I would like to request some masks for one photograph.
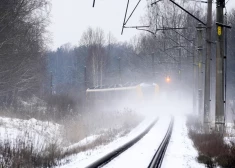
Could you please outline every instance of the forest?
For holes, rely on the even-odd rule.
[[[150,25],[148,31],[143,31],[138,35],[126,42],[120,42],[109,32],[105,32],[100,28],[88,27],[81,37],[77,37],[78,45],[74,46],[68,43],[61,46],[54,51],[48,48],[48,44],[50,40],[50,33],[45,29],[50,23],[50,7],[51,5],[49,0],[5,0],[0,2],[0,14],[1,18],[0,23],[0,49],[1,57],[0,76],[1,80],[0,87],[0,105],[2,109],[6,109],[11,113],[21,116],[31,116],[38,117],[46,114],[51,115],[51,110],[60,109],[52,114],[58,119],[62,118],[70,112],[78,113],[82,113],[85,99],[85,92],[87,88],[155,82],[163,86],[167,76],[172,76],[175,85],[182,85],[187,92],[191,92],[192,88],[193,58],[197,58],[197,22],[184,12],[172,5],[165,3],[147,8],[143,25]],[[227,56],[227,79],[228,99],[233,101],[235,95],[234,88],[235,80],[234,75],[235,69],[234,65],[235,61],[233,43],[235,35],[234,29],[228,29]],[[186,8],[193,14],[202,20],[206,20],[205,13],[201,12],[201,9],[182,1],[182,5]],[[22,105],[22,101],[34,101],[34,99],[41,100],[34,103],[33,107],[44,105],[48,107],[43,110],[26,111]],[[228,24],[234,27],[235,21],[235,10],[226,13]],[[213,52],[212,61],[212,72],[215,67],[215,52]],[[183,29],[163,30],[157,30],[166,27],[182,28]],[[213,40],[215,43],[215,26],[213,26]],[[211,81],[215,81],[215,75],[213,72]],[[213,25],[215,25],[215,12],[213,15]],[[206,42],[204,37],[203,45],[204,47]],[[215,45],[213,45],[213,51],[215,51]],[[156,17],[159,15],[163,17]]]
[[[88,26],[81,35],[73,34],[77,39],[77,44],[73,45],[68,42],[53,50],[51,46],[53,34],[48,28],[51,24],[52,6],[57,4],[51,0],[0,0],[0,168],[7,167],[11,168],[52,167],[83,167],[101,161],[100,165],[108,163],[122,152],[131,151],[129,157],[124,156],[124,166],[116,165],[118,167],[131,167],[126,165],[126,158],[135,158],[135,164],[139,166],[138,161],[144,163],[143,155],[147,153],[145,161],[148,165],[150,161],[158,160],[162,163],[166,151],[167,162],[177,167],[197,167],[193,165],[212,167],[234,167],[235,107],[235,9],[224,10],[224,21],[231,29],[223,28],[224,34],[224,54],[219,59],[224,59],[224,64],[225,78],[221,77],[221,87],[217,87],[217,94],[224,86],[225,93],[220,95],[221,111],[226,110],[225,114],[214,115],[216,103],[216,64],[219,60],[216,56],[217,32],[216,27],[216,10],[212,15],[212,41],[208,40],[206,33],[210,28],[197,22],[207,23],[207,10],[198,4],[204,1],[195,1],[177,0],[181,8],[171,3],[176,1],[160,1],[147,0],[146,10],[140,21],[141,26],[127,26],[124,20],[123,28],[131,28],[140,31],[135,36],[125,41],[120,41],[110,32],[104,31],[101,27]],[[205,68],[208,43],[212,46],[212,56],[210,60],[210,92],[208,101],[203,108],[203,97],[205,83]],[[175,160],[183,166],[174,165]],[[99,100],[99,95],[103,96],[104,100]],[[78,24],[84,24],[77,18]],[[78,6],[71,4],[76,10]],[[159,156],[161,155],[160,159],[152,159]],[[216,130],[220,124],[221,130]],[[217,73],[224,74],[222,70]],[[186,9],[187,13],[181,9]]]

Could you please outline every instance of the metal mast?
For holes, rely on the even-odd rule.
[[[220,132],[218,133],[223,133],[225,121],[224,112],[224,52],[223,25],[223,9],[225,6],[225,0],[217,0],[216,20],[217,28],[217,35],[216,54],[216,109],[215,114],[216,114],[215,118],[215,122],[216,130]]]
[[[210,78],[211,80],[210,73],[210,68],[211,54],[211,50],[212,34],[211,36],[212,28],[212,0],[208,0],[207,17],[206,37],[206,45],[207,43],[206,50],[206,56],[205,73],[205,81],[204,98],[204,125],[207,130],[209,130],[209,125],[208,125],[210,121],[209,122],[210,112]]]

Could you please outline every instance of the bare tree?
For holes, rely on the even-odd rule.
[[[102,30],[99,28],[96,29],[88,28],[86,32],[83,33],[80,43],[85,46],[87,47],[88,51],[87,65],[88,71],[88,78],[90,82],[90,86],[94,86],[103,85],[104,75],[105,67],[107,60],[107,55],[105,51],[104,44],[105,46],[105,36],[103,30]]]
[[[1,81],[0,86],[0,93],[1,103],[8,102],[8,104],[12,104],[17,96],[19,94],[23,95],[30,94],[39,90],[41,84],[43,79],[43,72],[45,69],[46,62],[43,56],[45,49],[45,36],[46,30],[45,28],[48,23],[49,8],[49,4],[48,0],[4,0],[0,2],[0,77]]]

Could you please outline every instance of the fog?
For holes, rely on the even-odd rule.
[[[170,0],[149,0],[145,1],[135,0],[96,0],[96,5],[92,7],[93,0],[4,0],[0,2],[0,132],[0,167],[54,167],[64,164],[66,168],[69,161],[77,167],[87,167],[78,165],[83,161],[91,163],[92,154],[106,155],[108,150],[113,150],[134,138],[140,140],[139,135],[146,135],[154,127],[148,137],[154,137],[159,140],[158,132],[169,135],[164,144],[171,143],[171,149],[181,155],[182,163],[189,163],[185,156],[196,162],[196,158],[206,159],[209,152],[209,163],[222,161],[233,153],[234,143],[228,141],[230,134],[234,137],[235,111],[235,61],[234,57],[235,49],[235,19],[234,0],[225,0],[224,19],[224,24],[216,19],[215,2],[212,3],[213,12],[212,17],[212,39],[208,39],[208,32],[205,26],[207,15],[207,3],[200,1]],[[205,87],[206,55],[211,43],[210,73],[209,77],[210,85],[209,89]],[[211,153],[213,145],[218,140],[223,155],[218,157]],[[210,90],[208,106],[204,102],[205,92]],[[173,128],[173,117],[176,117],[175,132],[167,128]],[[218,91],[225,92],[220,95],[219,101],[215,102]],[[221,27],[225,24],[231,26],[226,32]],[[146,138],[144,142],[149,146],[152,138]],[[226,44],[219,41],[225,33]],[[224,135],[226,137],[214,135],[214,130]],[[221,62],[222,71],[217,68],[221,58]],[[178,149],[182,146],[184,153],[179,153]],[[158,148],[148,147],[155,153]],[[205,116],[205,109],[209,110],[209,116]],[[211,141],[207,141],[207,136],[211,133]],[[169,142],[172,131],[174,140]],[[198,156],[195,148],[200,149],[198,153],[203,155]],[[216,87],[216,81],[220,84],[221,88]],[[199,27],[199,20],[204,26]],[[175,154],[171,156],[178,161]],[[124,34],[120,35],[123,27]],[[125,9],[129,1],[128,10]],[[215,76],[222,75],[221,79]],[[194,154],[190,153],[194,148]],[[218,9],[224,5],[220,4]]]

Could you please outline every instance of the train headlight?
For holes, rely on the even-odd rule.
[[[168,84],[171,80],[169,76],[166,77],[166,81]]]

